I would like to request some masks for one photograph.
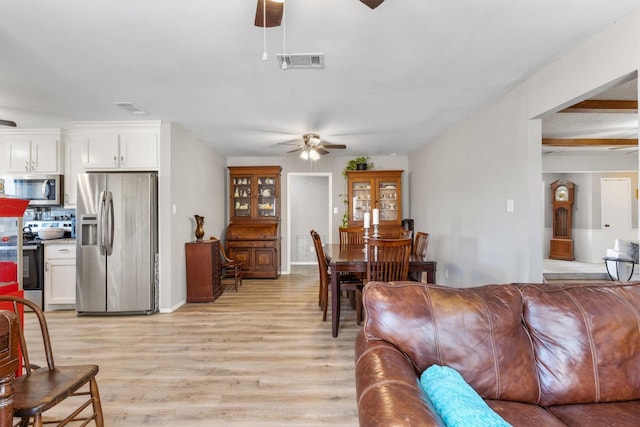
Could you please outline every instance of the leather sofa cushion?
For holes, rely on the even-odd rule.
[[[640,399],[640,283],[630,284],[585,285],[543,286],[523,286],[524,307],[523,316],[532,338],[542,394],[540,403],[544,406],[570,404],[622,401]]]
[[[637,426],[640,419],[640,404],[637,400],[624,402],[589,404],[563,405],[550,407],[549,412],[554,415],[566,425],[573,427],[595,426],[622,427]]]
[[[539,389],[530,339],[521,322],[522,295],[516,285],[490,285],[473,288],[451,288],[413,282],[398,282],[392,283],[372,282],[367,284],[363,293],[363,304],[366,314],[364,333],[369,340],[384,340],[393,344],[409,358],[418,374],[433,364],[446,365],[458,371],[467,382],[485,399],[509,400],[535,404],[539,398]]]

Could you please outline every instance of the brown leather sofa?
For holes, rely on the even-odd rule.
[[[513,426],[640,426],[640,283],[526,284],[491,285],[461,289],[411,282],[381,283],[372,282],[365,287],[363,298],[366,320],[356,342],[356,382],[360,426],[439,426],[444,425],[419,385],[420,374],[432,364],[445,365],[457,370],[489,406]]]

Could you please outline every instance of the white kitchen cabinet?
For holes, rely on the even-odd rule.
[[[50,174],[57,174],[61,173],[62,153],[61,130],[22,130],[1,131],[0,136],[0,151],[4,160],[0,164],[2,173],[31,174],[37,173]]]
[[[60,309],[74,309],[76,298],[76,250],[75,243],[45,243],[45,262],[44,285],[44,303],[45,311]]]
[[[117,126],[99,129],[88,129],[86,133],[85,158],[84,169],[89,170],[158,170],[158,151],[160,132],[160,126],[156,125],[130,125],[122,127]]]
[[[77,192],[77,178],[79,174],[84,172],[83,162],[84,140],[76,134],[67,134],[65,140],[65,151],[64,196],[64,204],[65,208],[76,208]]]

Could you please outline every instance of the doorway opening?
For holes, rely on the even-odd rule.
[[[316,264],[317,260],[310,234],[312,229],[319,233],[324,243],[331,243],[332,216],[331,211],[331,203],[332,173],[287,173],[287,234],[289,240],[287,246],[287,271],[291,271],[291,265],[305,265]]]

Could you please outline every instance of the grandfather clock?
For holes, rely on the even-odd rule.
[[[551,185],[551,193],[553,209],[553,236],[550,243],[549,259],[567,260],[571,261],[574,260],[573,249],[573,241],[571,237],[572,221],[572,208],[574,200],[574,190],[575,184],[571,182],[562,180],[555,180]]]

